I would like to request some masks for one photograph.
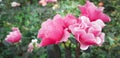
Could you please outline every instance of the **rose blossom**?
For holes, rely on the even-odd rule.
[[[79,23],[74,24],[69,26],[69,28],[74,36],[75,36],[76,40],[80,43],[80,47],[82,50],[86,50],[89,46],[94,45],[96,45],[101,46],[104,41],[104,38],[105,34],[101,32],[103,27],[105,26],[105,25],[102,20],[99,20],[91,22],[88,20],[90,19],[85,16],[81,16],[80,18],[79,16]]]
[[[22,36],[19,29],[15,27],[12,28],[13,31],[8,34],[10,35],[6,35],[8,36],[4,39],[8,42],[11,43],[15,43],[20,42]]]
[[[58,44],[60,42],[67,41],[67,40],[69,36],[70,35],[65,27],[64,22],[60,15],[55,15],[57,16],[54,16],[53,20],[49,19],[46,21],[42,23],[41,28],[38,33],[38,36],[37,37],[42,39],[40,45],[39,44],[40,48],[42,46],[46,46],[52,44]]]
[[[86,1],[86,4],[83,6],[79,6],[79,8],[81,11],[81,15],[86,16],[91,19],[90,20],[90,21],[94,21],[98,19],[100,19],[104,22],[109,22],[111,20],[110,17],[103,13],[103,9],[105,8],[101,7],[96,7],[92,2]]]

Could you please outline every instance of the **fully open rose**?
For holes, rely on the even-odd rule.
[[[69,28],[74,36],[75,36],[75,39],[80,43],[80,47],[82,50],[86,50],[89,46],[94,45],[95,45],[102,46],[100,45],[104,42],[104,38],[105,34],[101,32],[103,27],[106,25],[102,22],[104,21],[99,20],[92,22],[89,21],[89,18],[85,17],[86,16],[82,16],[80,17],[79,18],[79,23],[74,24],[69,26]]]

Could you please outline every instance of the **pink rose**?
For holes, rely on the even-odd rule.
[[[15,43],[20,42],[22,36],[19,29],[14,27],[15,28],[12,28],[13,31],[9,33],[9,36],[8,34],[6,38],[5,39],[5,40],[10,43]]]
[[[97,7],[91,2],[87,1],[85,5],[83,6],[79,6],[79,8],[81,11],[81,15],[86,16],[91,19],[90,20],[90,21],[94,21],[100,19],[105,22],[109,22],[111,20],[110,17],[103,13],[103,8],[104,10],[103,6],[102,8]]]
[[[76,40],[80,43],[80,47],[82,50],[86,50],[89,46],[94,45],[96,45],[101,46],[104,41],[104,38],[105,34],[101,32],[103,27],[106,25],[101,21],[103,20],[99,20],[91,22],[88,20],[90,19],[84,16],[80,16],[82,17],[79,17],[79,23],[74,24],[69,26],[69,28],[74,36],[75,36]]]
[[[48,19],[48,20],[42,23],[41,28],[38,33],[38,36],[37,37],[42,39],[40,45],[39,44],[40,48],[42,46],[46,46],[52,44],[58,44],[60,42],[67,41],[70,34],[68,33],[67,29],[65,29],[64,21],[63,20],[60,15],[55,15],[57,16],[54,16],[53,20]]]

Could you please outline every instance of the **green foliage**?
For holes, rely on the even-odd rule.
[[[28,53],[27,50],[28,44],[30,43],[31,39],[33,39],[37,38],[37,33],[40,27],[41,27],[41,23],[49,18],[51,18],[55,15],[58,14],[62,14],[60,15],[64,16],[69,13],[76,15],[74,16],[79,16],[80,14],[80,12],[78,8],[77,9],[78,5],[83,5],[85,2],[85,0],[59,0],[57,4],[59,5],[59,8],[54,10],[52,8],[54,4],[54,3],[49,4],[45,7],[39,5],[37,0],[14,0],[15,1],[21,3],[21,6],[19,7],[11,7],[11,2],[13,2],[13,0],[6,0],[2,0],[4,1],[0,2],[0,58],[45,58],[49,57],[47,55],[46,47],[38,49],[35,49],[32,53]],[[101,47],[97,47],[93,46],[91,47],[86,51],[81,51],[81,53],[80,57],[83,58],[119,58],[120,54],[120,30],[120,10],[120,0],[102,0],[104,2],[105,11],[104,12],[108,14],[111,18],[111,22],[110,23],[106,23],[106,26],[103,31],[106,33],[105,43]],[[11,30],[12,27],[19,27],[21,31],[22,35],[22,42],[16,45],[12,45],[5,42],[4,40],[6,36]],[[71,37],[70,39],[71,40],[66,43],[67,47],[72,41],[71,47],[72,53],[72,57],[75,58],[75,39],[74,41]],[[62,52],[60,53],[65,53],[64,48],[63,49],[64,45],[63,44],[59,44],[61,45],[59,46]],[[91,0],[92,1],[97,5],[101,0]],[[62,58],[64,58],[64,54],[62,54]]]

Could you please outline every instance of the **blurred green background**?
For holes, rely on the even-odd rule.
[[[50,3],[46,6],[44,7],[39,4],[38,5],[38,0],[4,0],[0,2],[0,58],[48,58],[48,53],[47,52],[49,48],[45,47],[37,49],[35,49],[32,53],[28,53],[27,51],[28,45],[31,41],[33,39],[37,39],[37,34],[42,22],[48,19],[49,18],[53,18],[56,14],[60,14],[60,15],[64,16],[69,13],[70,13],[76,16],[77,18],[80,14],[80,12],[78,8],[77,9],[78,5],[84,5],[85,1],[86,0],[58,0],[58,2],[56,3]],[[90,1],[94,2],[97,7],[98,3],[102,1],[104,4],[105,9],[104,13],[105,13],[111,17],[111,22],[107,23],[106,22],[106,26],[103,30],[103,33],[104,31],[106,35],[105,39],[105,43],[100,47],[94,46],[89,48],[88,50],[84,51],[80,51],[80,58],[120,58],[120,0],[90,0]],[[17,45],[11,45],[5,42],[4,40],[6,36],[10,32],[12,27],[18,27],[20,30],[22,34],[22,42]],[[71,49],[72,58],[75,58],[75,48],[76,48],[75,44],[71,43],[70,49]],[[59,44],[59,45],[61,52],[61,58],[66,58],[64,57],[65,53],[64,48],[62,44]],[[11,7],[11,2],[12,2],[15,1],[21,4],[21,6],[19,7]],[[58,6],[54,11],[53,8],[56,4]],[[69,42],[68,43],[69,45]]]

